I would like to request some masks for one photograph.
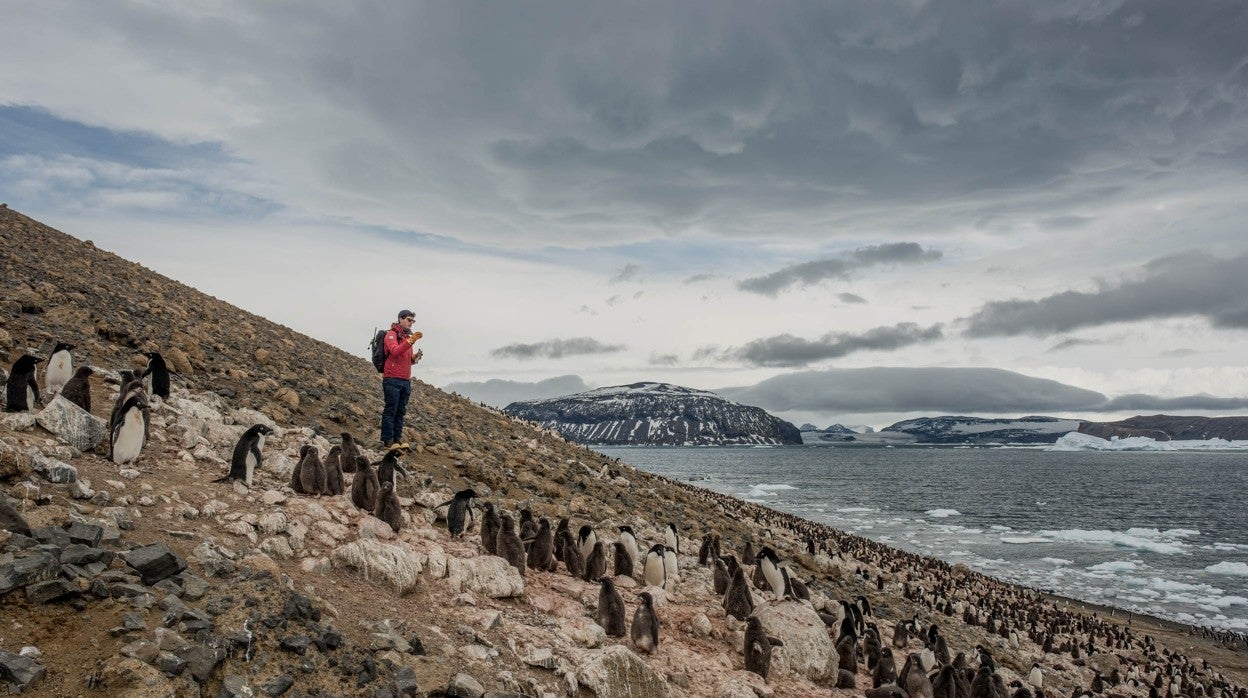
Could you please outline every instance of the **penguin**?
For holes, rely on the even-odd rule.
[[[616,637],[623,637],[626,633],[626,620],[624,603],[622,597],[616,588],[613,578],[608,576],[603,576],[599,579],[600,585],[596,618],[597,622],[605,631],[607,636]]]
[[[129,370],[121,370],[118,395],[110,413],[109,422],[110,431],[116,424],[122,408],[133,395],[142,395],[146,398],[146,392],[142,380]]]
[[[449,506],[447,514],[448,530],[453,537],[459,537],[473,521],[474,517],[472,511],[472,500],[476,497],[476,493],[470,488],[456,492],[452,499],[437,506]]]
[[[987,665],[981,665],[977,671],[974,679],[971,683],[971,689],[970,698],[1005,698],[1005,696],[999,696],[995,695],[996,691],[992,681],[993,675],[993,669]]]
[[[640,567],[640,559],[639,550],[636,538],[631,526],[626,525],[622,525],[618,527],[620,533],[619,540],[624,546],[631,560],[631,567],[635,569]]]
[[[570,532],[567,532],[568,540],[565,546],[565,563],[568,573],[573,577],[578,578],[582,577],[586,562],[580,551],[580,547],[571,539]]]
[[[244,482],[246,486],[251,487],[255,470],[262,462],[263,458],[262,453],[266,436],[272,433],[272,429],[262,424],[256,424],[245,431],[234,448],[231,459],[230,471],[226,476],[213,481],[217,483],[236,480]]]
[[[660,622],[653,605],[653,596],[648,592],[644,591],[639,594],[643,604],[637,608],[632,619],[631,636],[634,645],[638,650],[648,653],[652,653],[657,650],[659,643]]]
[[[538,531],[527,554],[527,568],[551,572],[558,568],[553,554],[554,539],[549,520],[544,517],[539,520]],[[483,529],[485,525],[483,520]]]
[[[787,569],[782,567],[781,570],[785,578],[786,584],[789,588],[794,598],[800,600],[810,601],[811,597],[809,589],[806,583],[795,577],[790,576]]]
[[[859,595],[856,599],[857,605],[863,617],[867,617],[872,616],[871,604],[865,595]]]
[[[405,478],[409,475],[408,471],[398,460],[398,456],[406,452],[406,449],[399,447],[393,447],[386,452],[382,460],[377,466],[376,474],[379,482],[390,481],[397,489],[397,475],[402,474]]]
[[[838,668],[843,671],[848,671],[855,675],[857,671],[857,640],[855,635],[842,635],[836,643],[835,648],[838,655]]]
[[[308,494],[303,488],[301,472],[302,466],[308,455],[314,447],[308,444],[306,444],[300,448],[299,458],[292,470],[289,482],[290,487],[296,494]]]
[[[772,646],[783,646],[782,641],[767,636],[760,619],[756,616],[752,615],[747,618],[747,627],[745,632],[743,649],[745,669],[758,675],[766,681],[769,673],[772,655]]]
[[[751,540],[746,540],[743,547],[740,560],[747,562],[755,559],[755,554]]]
[[[730,579],[726,564],[722,558],[718,557],[714,559],[714,564],[712,576],[713,586],[714,592],[718,595],[724,594],[728,586]]]
[[[1032,691],[1023,685],[1022,681],[1016,679],[1009,684],[1009,688],[1014,690],[1009,694],[1008,698],[1034,698]],[[1004,695],[1002,698],[1006,698]]]
[[[664,589],[668,591],[674,590],[676,584],[679,580],[678,562],[675,549],[669,547],[665,547],[664,554],[664,568],[665,584]]]
[[[665,547],[671,548],[679,555],[679,536],[677,528],[674,523],[669,522],[664,529]]]
[[[326,472],[327,494],[332,495],[342,495],[345,491],[345,481],[342,468],[342,450],[340,445],[333,445],[323,462]]]
[[[587,582],[604,577],[606,573],[606,552],[604,543],[600,540],[595,542],[594,546],[589,556],[586,560],[584,572],[582,579]]]
[[[567,556],[566,552],[569,547],[575,545],[574,538],[570,531],[570,520],[565,517],[560,519],[554,534],[554,554],[556,559],[561,562],[567,562]]]
[[[92,409],[89,378],[94,373],[92,368],[88,366],[80,366],[72,377],[63,386],[61,390],[61,396],[90,413]]]
[[[930,680],[919,666],[919,659],[917,653],[910,653],[904,666],[898,676],[898,684],[907,694],[911,698],[934,698],[933,688]]]
[[[360,454],[358,445],[350,433],[344,431],[341,435],[341,454],[340,458],[342,471],[344,473],[356,473],[356,459]]]
[[[396,534],[400,532],[403,523],[400,504],[392,481],[381,482],[380,490],[377,496],[377,501],[374,516],[388,524]]]
[[[945,664],[931,679],[933,690],[934,698],[967,698],[960,691],[959,678],[964,682],[965,678],[961,676],[959,671],[950,664]]]
[[[300,465],[300,483],[304,494],[317,495],[326,494],[328,490],[326,472],[318,450],[314,445],[306,453]],[[376,492],[373,492],[373,506],[369,508],[370,512],[375,506],[375,500]]]
[[[170,392],[170,379],[169,372],[166,362],[159,352],[142,352],[149,360],[148,365],[142,374],[148,394],[158,396],[164,399],[168,399]]]
[[[899,622],[894,625],[894,629],[892,643],[893,647],[898,649],[905,650],[909,642],[908,632],[904,623]]]
[[[111,430],[110,460],[119,465],[133,463],[137,460],[146,442],[148,419],[148,406],[145,394],[136,394],[129,398],[121,410],[116,423]]]
[[[655,544],[647,553],[643,568],[643,580],[647,586],[663,587],[666,580],[665,567],[664,561],[665,555],[665,547],[661,544]]]
[[[597,540],[596,534],[591,526],[584,525],[580,527],[576,541],[583,559],[588,559]]]
[[[1038,662],[1034,662],[1027,676],[1027,683],[1031,685],[1034,689],[1040,690],[1043,689],[1044,683],[1044,674]]]
[[[710,560],[713,550],[712,538],[710,534],[704,534],[698,552],[698,564],[701,566],[706,566],[710,564]]]
[[[893,655],[892,650],[886,647],[881,650],[880,658],[875,666],[872,676],[872,680],[873,688],[879,688],[884,685],[889,683],[893,683],[897,681],[897,672]]]
[[[50,395],[59,392],[70,379],[74,373],[72,351],[76,346],[63,342],[58,342],[54,347],[45,370],[45,390]]]
[[[634,569],[632,560],[623,542],[617,540],[614,544],[614,566],[613,571],[615,576],[633,577]]]
[[[520,538],[526,545],[526,549],[535,537],[538,530],[538,524],[533,518],[531,509],[523,509],[520,513],[519,532]]]
[[[763,546],[757,554],[756,559],[763,576],[776,598],[783,598],[785,590],[784,580],[779,568],[780,561],[775,551],[770,546]]]
[[[368,459],[361,455],[356,458],[356,472],[353,478],[351,490],[351,500],[356,507],[371,512],[376,508],[376,496],[380,490],[380,483],[376,473]]]
[[[482,547],[486,554],[493,555],[497,555],[497,536],[500,525],[500,518],[492,502],[484,503],[481,530],[481,537]],[[530,562],[529,567],[536,567]]]
[[[734,572],[724,596],[723,605],[726,613],[740,620],[744,620],[750,616],[754,609],[754,602],[742,569],[738,567]]]
[[[37,405],[42,405],[42,398],[36,380],[36,365],[44,360],[28,354],[24,354],[13,364],[6,382],[6,402],[5,411],[10,412],[33,411]]]
[[[522,577],[526,576],[526,555],[524,547],[515,528],[515,522],[511,514],[501,514],[500,519],[500,526],[497,537],[497,554],[518,570]]]

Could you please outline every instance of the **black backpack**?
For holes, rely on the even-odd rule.
[[[370,345],[373,365],[380,374],[384,371],[386,357],[385,346],[385,335],[392,330],[389,329],[376,331]]]

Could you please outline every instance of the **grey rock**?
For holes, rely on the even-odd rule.
[[[41,552],[30,556],[14,560],[11,562],[0,564],[0,594],[6,593],[16,588],[55,578],[60,574],[61,566],[52,554]]]
[[[142,613],[136,612],[130,612],[122,615],[122,623],[125,628],[129,630],[142,630],[146,629],[146,623]]]
[[[172,552],[164,542],[137,548],[121,555],[128,565],[136,570],[143,579],[144,583],[149,585],[183,571],[186,567],[187,562]]]
[[[311,643],[311,639],[303,635],[295,635],[281,638],[280,645],[281,649],[301,655],[305,654],[308,647]]]
[[[20,534],[29,536],[31,533],[31,529],[28,523],[12,504],[6,495],[0,494],[0,529],[6,530],[16,534]]]
[[[45,429],[80,451],[90,451],[102,444],[107,437],[107,428],[103,420],[91,414],[77,405],[58,395],[41,411],[36,416],[36,422]]]
[[[116,598],[134,598],[148,594],[148,589],[140,584],[123,582],[110,584],[107,588],[109,596]]]
[[[197,682],[202,683],[210,678],[224,658],[224,652],[218,649],[206,647],[202,645],[192,645],[176,653],[182,658],[187,661],[189,670]]]
[[[79,543],[74,543],[61,550],[60,561],[64,564],[83,566],[101,562],[106,565],[111,562],[113,555],[111,551]]]
[[[188,572],[183,572],[178,577],[182,586],[182,597],[187,601],[193,602],[199,600],[207,593],[209,586],[207,581],[195,575]]]
[[[152,663],[158,669],[167,674],[175,676],[182,673],[187,668],[187,662],[176,654],[166,651],[161,651]]]
[[[245,677],[234,675],[229,675],[223,680],[222,685],[217,694],[217,698],[250,698],[254,696],[254,692],[248,684]]]
[[[98,546],[103,537],[104,531],[103,527],[93,524],[81,522],[73,522],[66,532],[74,543],[79,543],[93,547]]]
[[[40,605],[69,598],[78,595],[80,591],[76,585],[65,579],[58,578],[32,584],[25,587],[25,593],[28,600],[33,604]]]
[[[623,645],[614,645],[586,654],[576,669],[576,676],[582,688],[586,688],[600,698],[656,698],[669,695],[669,689],[666,679],[649,666],[647,662]]]
[[[269,696],[280,696],[287,692],[294,684],[294,679],[288,674],[283,674],[266,683],[261,687],[265,694]]]
[[[457,698],[482,698],[485,692],[481,683],[471,676],[463,673],[458,673],[453,677],[448,685],[446,692],[448,696],[453,696]]]
[[[64,547],[68,546],[73,542],[68,534],[64,529],[54,526],[49,526],[32,529],[33,537],[41,542],[59,547]]]
[[[414,669],[410,667],[404,666],[397,669],[394,675],[394,686],[396,693],[400,698],[415,697],[420,693],[416,675]]]
[[[0,677],[8,686],[9,693],[20,693],[33,686],[42,678],[47,669],[33,659],[9,652],[4,650],[0,650]]]
[[[77,470],[74,466],[54,458],[50,458],[36,451],[32,458],[32,466],[34,470],[50,482],[59,484],[74,483],[78,480]]]

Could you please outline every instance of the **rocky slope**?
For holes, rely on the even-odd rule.
[[[1158,441],[1176,441],[1222,439],[1230,441],[1248,440],[1248,417],[1215,417],[1155,415],[1151,416],[1138,416],[1115,422],[1083,422],[1077,431],[1106,439],[1116,436],[1122,438],[1138,436],[1148,437]]]
[[[641,382],[628,385],[601,388],[563,397],[510,403],[503,411],[555,431],[575,443],[601,445],[716,445],[801,444],[801,437],[796,427],[769,414],[760,408],[742,405],[708,392],[662,383]]]
[[[1242,684],[1242,658],[1215,641],[1137,616],[1132,635],[1118,621],[1071,613],[1035,595],[955,567],[889,549],[750,504],[646,474],[508,417],[417,383],[407,439],[416,449],[403,459],[412,475],[398,482],[403,524],[398,534],[342,497],[297,495],[287,484],[299,449],[310,444],[325,452],[343,430],[370,439],[380,404],[376,375],[368,361],[269,322],[0,207],[0,354],[10,363],[25,350],[45,355],[57,339],[76,343],[78,361],[97,367],[90,414],[56,397],[39,413],[0,416],[0,682],[33,696],[564,696],[717,696],[860,695],[872,678],[861,661],[847,675],[838,671],[837,630],[826,628],[815,610],[837,612],[839,599],[868,598],[885,641],[905,619],[938,624],[953,651],[990,648],[1006,681],[1024,674],[1034,660],[1046,666],[1046,690],[1063,696],[1093,680],[1093,671],[1145,663],[1163,647],[1210,659],[1213,669],[1194,663],[1183,670],[1209,694],[1221,690],[1215,670]],[[680,578],[669,590],[654,589],[662,643],[655,654],[639,654],[627,638],[608,637],[594,621],[599,585],[558,571],[521,574],[482,548],[478,525],[459,538],[447,533],[444,502],[465,486],[510,515],[529,507],[536,516],[591,525],[610,541],[618,525],[632,525],[643,542],[659,540],[666,521],[681,527]],[[743,669],[743,623],[725,614],[707,568],[691,553],[703,532],[722,536],[726,553],[768,542],[811,589],[811,601],[779,601],[755,587],[749,593],[768,634],[781,639],[767,681]],[[159,348],[177,369],[172,396],[153,403],[150,440],[136,464],[122,468],[103,458],[99,421],[109,415],[118,370],[138,366],[143,348]],[[252,487],[217,482],[240,431],[258,422],[274,428]],[[1049,653],[1022,631],[1013,640],[987,628],[989,615],[1023,629],[1032,611],[1057,642]],[[618,576],[628,618],[638,606],[639,580]],[[1071,642],[1095,642],[1094,660],[1072,658]],[[898,653],[922,648],[913,638]],[[1122,685],[1123,695],[1147,694]]]

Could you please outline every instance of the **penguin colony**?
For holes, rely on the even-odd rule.
[[[711,585],[725,613],[741,622],[745,632],[738,648],[741,666],[766,680],[771,676],[773,652],[783,651],[783,641],[771,636],[756,611],[776,602],[810,601],[813,582],[798,577],[786,557],[823,555],[848,566],[868,564],[877,572],[859,566],[852,581],[868,593],[895,589],[919,611],[908,618],[896,618],[886,639],[866,593],[818,609],[836,650],[835,687],[860,690],[870,698],[1043,698],[1057,694],[1039,661],[1006,686],[989,647],[952,647],[940,624],[958,622],[982,628],[1016,649],[1022,636],[1043,649],[1049,659],[1079,665],[1094,655],[1110,652],[1132,659],[1107,674],[1097,671],[1087,686],[1072,686],[1071,698],[1129,695],[1248,698],[1245,688],[1233,685],[1204,663],[1156,645],[1151,637],[1096,617],[1064,610],[1034,592],[797,518],[660,477],[671,487],[681,487],[739,521],[750,520],[766,540],[755,552],[755,540],[743,538],[738,555],[726,550],[720,535],[710,530],[702,536],[696,563],[710,568]],[[680,586],[681,530],[676,523],[615,527],[614,533],[560,518],[553,531],[551,519],[524,508],[512,515],[495,502],[480,503],[475,490],[464,488],[443,504],[449,534],[460,538],[478,528],[481,553],[502,557],[522,575],[558,573],[560,562],[569,575],[600,586],[594,618],[610,638],[626,638],[638,653],[662,652],[663,626],[655,589],[674,594]],[[340,443],[323,456],[313,444],[304,445],[288,484],[295,493],[311,496],[343,496],[400,532],[405,521],[397,489],[409,472],[398,460],[406,449],[394,447],[377,464],[362,455],[354,438],[344,431]],[[138,373],[123,370],[109,421],[109,458],[119,464],[136,463],[147,440],[152,399],[169,397],[169,371],[158,353],[150,351],[148,368]],[[34,410],[55,393],[90,411],[92,367],[73,368],[72,345],[59,343],[51,354],[42,393],[36,377],[40,357],[21,355],[7,376],[6,411]],[[251,487],[270,428],[257,424],[246,430],[233,450],[228,474],[214,482],[238,481]],[[806,544],[801,551],[786,551],[777,544],[779,530]],[[626,598],[616,583],[622,577],[647,585]],[[1231,632],[1203,630],[1204,635],[1230,644],[1244,639]],[[656,541],[647,548],[637,538],[640,530],[654,530]],[[859,665],[865,666],[871,686],[858,685]]]

